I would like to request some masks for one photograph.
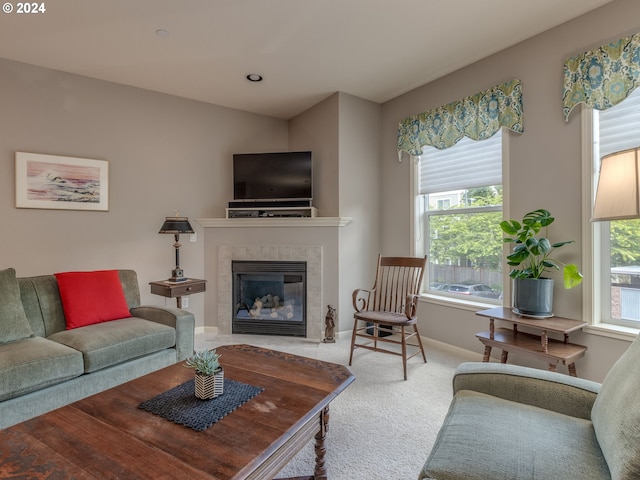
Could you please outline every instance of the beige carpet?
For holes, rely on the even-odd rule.
[[[451,350],[425,342],[428,363],[424,364],[418,355],[408,362],[408,381],[403,381],[401,358],[360,349],[355,351],[352,371],[357,379],[331,403],[326,456],[329,480],[415,480],[430,451],[451,399],[451,382],[453,370],[461,361],[480,360],[480,355],[468,356],[463,352]],[[245,343],[347,365],[349,356],[349,339],[344,336],[334,344],[325,344],[299,338],[249,335],[218,335],[198,334],[196,338],[196,349],[211,348],[225,344]],[[312,442],[285,467],[279,476],[284,477],[308,475],[312,473],[315,457]]]

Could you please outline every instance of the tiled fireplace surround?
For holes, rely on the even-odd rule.
[[[315,217],[311,218],[242,218],[234,219],[204,218],[194,219],[205,229],[205,277],[211,281],[207,288],[212,294],[205,306],[218,317],[205,322],[205,329],[209,326],[216,327],[218,334],[232,334],[232,291],[233,287],[232,260],[248,260],[303,261],[307,262],[307,316],[306,335],[308,339],[321,341],[324,337],[327,303],[336,306],[340,315],[341,289],[342,282],[339,261],[340,242],[349,234],[340,232],[352,221],[352,217]],[[350,303],[350,292],[347,299]]]
[[[323,326],[322,277],[322,262],[323,246],[275,245],[219,245],[217,249],[218,267],[218,285],[217,294],[218,316],[218,329],[221,334],[230,334],[232,327],[232,288],[233,284],[232,267],[232,260],[263,261],[303,261],[307,263],[307,338],[321,338]]]

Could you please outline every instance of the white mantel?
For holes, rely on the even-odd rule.
[[[250,227],[343,227],[352,221],[352,217],[271,217],[267,218],[196,218],[195,221],[203,227],[208,228],[227,228]]]

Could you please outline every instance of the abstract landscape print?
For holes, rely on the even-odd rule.
[[[16,152],[16,207],[21,208],[67,209],[78,210],[93,210],[108,211],[108,161],[99,160]]]

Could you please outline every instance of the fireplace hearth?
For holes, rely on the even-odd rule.
[[[307,266],[306,262],[292,261],[253,261],[235,260],[231,262],[233,280],[232,297],[233,302],[232,333],[299,336],[306,337],[306,308],[307,304],[306,293],[306,282]]]

